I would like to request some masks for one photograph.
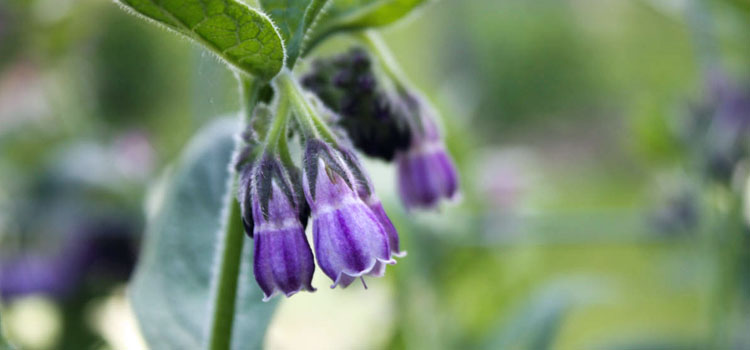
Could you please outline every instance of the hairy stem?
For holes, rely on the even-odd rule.
[[[243,120],[243,124],[247,125],[252,118],[254,107],[258,102],[260,89],[261,90],[264,84],[258,80],[238,73],[236,76],[239,81],[240,104],[242,109]]]
[[[314,108],[310,103],[301,88],[294,79],[293,75],[288,71],[283,71],[277,78],[283,92],[288,95],[297,121],[306,137],[316,137],[319,135],[325,140],[336,145],[338,142],[335,136],[325,123],[318,116]]]
[[[274,152],[279,145],[280,140],[285,138],[287,120],[289,113],[289,100],[287,94],[280,94],[273,122],[266,138],[265,147],[266,151]]]
[[[211,326],[208,341],[208,350],[226,350],[230,348],[235,309],[237,289],[243,245],[243,228],[241,224],[241,216],[239,204],[231,194],[237,185],[237,175],[232,171],[232,179],[225,207],[229,209],[225,212],[224,230],[220,239],[219,256],[219,269],[212,283],[212,305]],[[252,116],[252,112],[258,100],[258,94],[263,84],[259,80],[254,80],[238,75],[240,82],[240,87],[243,110],[241,117],[243,121],[242,125],[248,124]],[[242,146],[242,142],[238,140],[235,145],[235,154],[237,154]]]
[[[379,34],[371,30],[366,30],[355,35],[355,37],[367,47],[375,55],[380,67],[387,76],[397,85],[396,88],[401,89],[411,87],[411,84],[394,57],[391,51],[382,39]]]

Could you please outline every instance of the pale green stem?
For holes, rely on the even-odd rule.
[[[381,36],[371,29],[355,34],[355,37],[366,46],[370,49],[371,53],[375,55],[383,72],[395,83],[397,89],[401,90],[412,87],[412,85],[394,57],[391,51],[385,43]]]
[[[282,94],[280,95],[273,122],[266,138],[265,147],[266,151],[274,152],[281,142],[281,140],[285,138],[286,128],[289,112],[289,100],[287,94]]]
[[[214,350],[226,350],[230,349],[238,283],[244,236],[239,204],[233,195],[227,195],[225,207],[228,209],[224,216],[225,221],[224,230],[220,239],[219,256],[219,269],[212,283],[212,308],[211,323],[207,349]],[[258,94],[264,82],[249,79],[239,74],[240,87],[243,110],[242,116],[244,124],[248,123],[252,115],[252,111],[258,100]],[[229,190],[232,194],[237,184],[236,174],[232,173],[232,183]],[[241,141],[237,141],[235,148],[236,154],[243,145]]]
[[[296,118],[305,137],[310,138],[321,137],[325,140],[334,144],[338,143],[337,139],[333,133],[323,121],[318,117],[314,107],[310,103],[301,88],[294,79],[293,75],[288,71],[284,71],[277,78],[283,92],[288,94]]]
[[[258,101],[260,91],[265,84],[259,80],[249,77],[237,72],[236,76],[239,81],[240,103],[242,109],[243,119],[243,124],[248,124],[252,118],[254,108]]]
[[[390,83],[397,93],[402,94],[416,94],[419,90],[412,84],[404,73],[391,51],[385,43],[381,36],[373,30],[368,30],[355,34],[355,37],[368,48],[375,57],[380,68],[386,76],[386,82]],[[421,116],[418,112],[416,115],[408,112],[405,116],[411,127],[415,130],[423,130],[424,124]],[[424,103],[430,103],[426,99],[422,99]]]

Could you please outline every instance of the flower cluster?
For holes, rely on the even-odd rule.
[[[329,59],[319,59],[313,63],[313,68],[302,80],[302,84],[317,95],[330,109],[338,113],[339,118],[335,123],[345,129],[357,149],[368,155],[388,161],[395,160],[398,168],[398,184],[400,197],[407,208],[431,208],[436,206],[441,199],[453,199],[458,191],[458,177],[452,159],[446,151],[436,120],[436,114],[424,97],[409,89],[395,77],[382,76],[393,90],[388,92],[379,88],[370,57],[364,49],[356,48],[345,54]]]
[[[423,98],[393,81],[385,81],[385,86],[395,86],[392,91],[379,87],[372,61],[364,49],[356,49],[344,55],[315,62],[313,71],[301,80],[310,92],[304,90],[287,70],[274,80],[273,98],[255,108],[253,121],[243,136],[245,147],[238,157],[239,187],[238,199],[241,205],[243,223],[247,234],[254,239],[254,275],[267,300],[279,292],[289,296],[301,290],[314,291],[312,280],[316,261],[321,270],[333,281],[332,287],[346,287],[358,278],[383,276],[387,265],[396,263],[394,258],[406,255],[400,246],[398,232],[386,213],[369,176],[356,154],[356,149],[370,156],[397,163],[399,192],[406,208],[424,208],[436,206],[440,199],[454,197],[457,192],[457,174],[451,159],[446,151],[435,120],[435,114]],[[294,161],[288,142],[297,139],[301,142],[300,162]],[[305,234],[308,218],[312,218],[312,249]]]
[[[391,161],[397,151],[404,151],[409,147],[411,140],[411,133],[405,118],[398,113],[402,112],[392,104],[386,94],[378,85],[372,69],[372,60],[362,48],[355,48],[348,53],[328,60],[320,59],[313,62],[313,69],[302,78],[303,86],[313,92],[332,110],[337,112],[341,117],[336,123],[345,130],[355,146],[365,154],[369,156]]]

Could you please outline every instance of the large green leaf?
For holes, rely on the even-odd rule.
[[[332,34],[337,32],[351,30],[357,30],[388,25],[393,23],[404,17],[420,6],[428,2],[428,0],[332,0],[331,4],[326,11],[325,15],[321,19],[320,23],[313,31],[311,38],[311,46],[313,46]]]
[[[281,37],[268,17],[242,3],[235,0],[115,0],[126,7],[146,17],[164,25],[202,44],[237,69],[266,80],[275,76],[283,66],[284,58],[284,49]]]
[[[263,8],[271,17],[278,27],[286,45],[287,55],[287,65],[293,65],[302,48],[305,38],[308,32],[314,24],[329,0],[260,0],[260,3]]]
[[[229,199],[229,165],[234,144],[233,134],[238,130],[238,123],[232,120],[220,119],[200,132],[190,143],[177,163],[152,196],[152,208],[147,224],[145,241],[129,294],[144,336],[152,349],[198,349],[206,344],[212,306],[210,287],[212,277],[217,269],[218,253],[224,206]],[[252,255],[251,239],[244,242],[232,343],[235,349],[260,348],[275,303],[262,303],[263,294],[252,279]]]

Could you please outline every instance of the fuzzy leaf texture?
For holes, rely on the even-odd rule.
[[[236,69],[262,79],[269,80],[279,72],[283,65],[285,54],[281,37],[267,16],[235,0],[116,0],[124,6],[202,44]]]
[[[278,27],[286,46],[287,58],[287,65],[292,66],[302,50],[306,36],[308,32],[316,22],[329,0],[260,0],[261,6],[271,17]]]
[[[420,6],[427,3],[429,0],[332,0],[321,19],[319,25],[312,31],[310,42],[310,47],[319,43],[330,35],[340,31],[357,30],[385,26],[393,23],[404,17]]]
[[[227,202],[231,172],[228,167],[234,147],[233,135],[240,125],[235,120],[219,119],[196,135],[153,197],[155,203],[149,216],[142,253],[128,293],[142,332],[150,349],[200,349],[206,344],[212,309],[210,286],[213,274],[217,271],[220,237],[225,216],[222,208]],[[232,349],[261,349],[266,328],[275,307],[275,302],[262,302],[263,295],[252,277],[252,248],[250,240],[244,240],[244,245],[233,328]]]

